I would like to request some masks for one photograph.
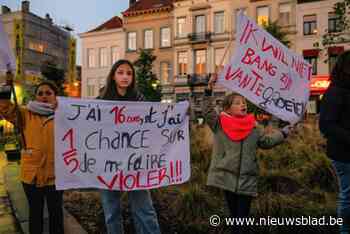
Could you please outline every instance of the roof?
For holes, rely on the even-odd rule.
[[[94,29],[91,30],[87,32],[87,33],[100,31],[114,29],[118,28],[122,28],[123,27],[123,23],[121,18],[117,16],[115,16]]]
[[[123,12],[123,16],[132,16],[147,13],[153,13],[163,11],[168,11],[172,9],[173,7],[173,0],[138,0],[138,1],[131,5],[127,10]]]
[[[324,1],[322,0],[298,0],[297,3],[300,4],[304,3],[317,2]]]

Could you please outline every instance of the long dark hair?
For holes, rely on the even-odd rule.
[[[125,97],[131,98],[131,99],[138,94],[136,86],[136,82],[135,79],[136,75],[135,70],[133,65],[130,61],[123,59],[121,59],[114,63],[107,77],[106,85],[102,88],[99,97],[100,99],[111,100],[115,100],[121,97],[122,97],[118,92],[114,78],[116,70],[117,70],[119,66],[125,64],[129,65],[132,71],[132,81],[126,92]]]
[[[350,50],[348,50],[339,55],[338,57],[335,65],[331,73],[331,81],[332,85],[333,85],[344,88],[350,89]]]
[[[45,85],[50,87],[50,90],[51,88],[54,93],[56,97],[58,93],[58,88],[53,82],[49,81],[43,81],[41,82],[37,85],[35,86],[34,95],[37,95],[38,90],[40,87]]]

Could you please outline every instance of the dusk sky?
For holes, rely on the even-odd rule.
[[[127,0],[30,0],[30,11],[44,18],[46,13],[49,13],[55,24],[60,25],[70,25],[74,30],[74,34],[78,38],[78,34],[94,28],[116,15],[120,16],[122,11],[123,11],[128,7],[129,1]],[[21,6],[21,0],[0,0],[0,5],[6,5],[13,11],[20,10]],[[80,43],[78,39],[78,45],[77,64],[81,64],[81,58]]]

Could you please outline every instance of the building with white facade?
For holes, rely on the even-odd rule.
[[[329,84],[329,75],[332,68],[336,61],[337,56],[350,47],[349,40],[343,41],[330,46],[326,49],[321,47],[322,36],[328,33],[335,34],[342,34],[337,26],[339,25],[338,20],[335,16],[333,8],[335,3],[340,1],[338,0],[315,0],[311,1],[299,0],[296,9],[296,21],[297,25],[296,46],[296,52],[303,55],[303,57],[313,65],[313,71],[311,83],[311,95],[308,112],[317,113],[319,109],[320,100],[322,96]]]
[[[214,73],[218,73],[230,59],[234,52],[236,16],[240,9],[251,18],[256,20],[259,24],[273,22],[277,21],[288,34],[288,38],[291,42],[291,49],[295,48],[295,37],[296,31],[295,14],[296,0],[259,0],[244,0],[240,1],[222,0],[174,0],[174,20],[173,25],[175,37],[174,40],[174,99],[178,101],[188,98],[189,94],[192,93],[194,101],[199,106],[203,95],[203,91],[210,77]],[[213,93],[217,98],[216,102],[220,103],[225,93],[225,89],[217,86]]]
[[[100,89],[105,85],[108,74],[112,66],[116,61],[125,57],[125,37],[122,19],[116,16],[94,29],[84,33],[79,34],[82,42],[82,46],[81,50],[82,56],[82,79],[81,83],[82,91],[82,97],[88,97],[92,98],[98,96]]]

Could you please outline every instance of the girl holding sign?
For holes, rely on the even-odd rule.
[[[21,129],[23,130],[24,146],[21,152],[20,176],[29,206],[29,230],[30,234],[43,234],[43,217],[44,201],[46,198],[49,215],[49,228],[50,234],[63,234],[64,232],[62,202],[63,204],[63,191],[57,191],[55,187],[54,160],[54,126],[53,115],[57,104],[56,100],[57,88],[52,82],[42,82],[35,88],[35,101],[31,101],[26,107],[20,107],[18,113],[14,104],[10,103],[10,99],[0,99],[0,116],[16,125],[16,118],[20,116]],[[10,77],[7,84],[12,85],[12,77]]]
[[[350,234],[350,147],[350,93],[350,51],[347,51],[339,56],[331,74],[331,83],[322,100],[319,124],[321,131],[327,139],[327,154],[330,159],[338,177],[339,187],[338,206],[337,210],[338,216],[342,218],[343,223],[340,227],[340,234]]]
[[[138,92],[136,88],[135,73],[133,65],[127,60],[118,60],[112,67],[107,79],[107,84],[102,90],[99,99],[125,101],[143,101],[144,99],[143,95]],[[160,234],[160,230],[156,212],[153,206],[149,190],[139,190],[137,191],[128,191],[128,199],[131,209],[136,232],[140,234]],[[104,211],[106,225],[108,234],[122,234],[123,232],[121,204],[120,200],[121,196],[121,191],[101,190],[101,198]]]
[[[214,141],[211,164],[207,181],[207,185],[223,189],[230,213],[232,218],[243,218],[249,215],[252,198],[257,196],[257,183],[259,172],[256,153],[258,147],[267,149],[283,142],[288,133],[288,127],[282,131],[269,128],[264,130],[258,127],[255,120],[254,115],[247,113],[247,103],[244,97],[238,94],[232,94],[225,96],[223,103],[223,111],[219,114],[216,113],[211,96],[213,87],[218,76],[213,76],[208,83],[208,87],[205,92],[205,96],[203,106],[203,115],[206,122],[212,130],[214,134]],[[243,227],[237,226],[232,227],[235,234],[245,233]]]

